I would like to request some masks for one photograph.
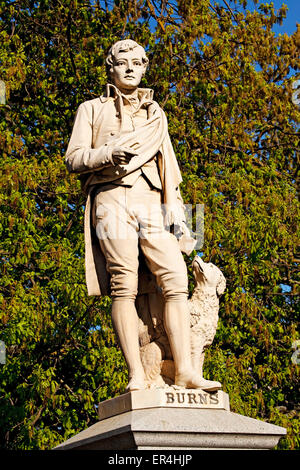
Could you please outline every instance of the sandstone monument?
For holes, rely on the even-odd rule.
[[[153,97],[153,90],[138,88],[149,64],[144,49],[134,41],[127,39],[118,42],[111,47],[106,60],[108,81],[104,95],[81,104],[76,114],[73,130],[66,154],[66,163],[69,171],[78,174],[87,197],[85,215],[86,278],[89,295],[110,295],[112,299],[112,321],[128,367],[129,380],[125,394],[98,404],[99,422],[60,445],[56,449],[152,449],[273,448],[285,432],[283,428],[231,413],[228,395],[221,390],[222,386],[218,381],[204,379],[202,372],[205,350],[213,342],[218,322],[219,298],[225,290],[226,282],[220,270],[211,263],[206,263],[197,255],[192,262],[195,286],[192,296],[189,300],[187,268],[182,253],[191,254],[195,244],[187,227],[180,189],[181,175],[168,132],[168,124],[165,114]]]

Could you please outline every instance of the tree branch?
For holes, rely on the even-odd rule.
[[[161,28],[163,32],[165,32],[165,28],[160,18],[156,15],[154,6],[153,5],[150,1],[151,0],[146,0],[146,1],[151,13]]]

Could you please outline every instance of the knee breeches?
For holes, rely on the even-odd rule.
[[[95,198],[94,209],[94,223],[101,248],[106,259],[106,267],[110,275],[111,283],[111,295],[113,299],[134,301],[137,295],[138,285],[139,247],[143,253],[148,267],[155,277],[157,284],[161,288],[166,301],[181,301],[187,299],[188,291],[188,282],[186,265],[180,250],[176,237],[164,228],[161,204],[161,191],[152,190],[145,179],[141,175],[133,187],[118,186],[110,184],[102,186]]]

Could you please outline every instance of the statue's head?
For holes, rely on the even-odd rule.
[[[110,49],[106,61],[107,74],[111,82],[121,90],[133,90],[137,88],[146,71],[147,66],[149,62],[145,52],[144,48],[134,41],[129,39],[116,42]]]

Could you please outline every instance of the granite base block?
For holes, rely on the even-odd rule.
[[[99,404],[99,422],[69,439],[55,448],[55,450],[171,450],[238,449],[272,449],[287,432],[284,428],[234,413],[229,410],[229,404],[228,395],[221,391],[210,394],[201,391],[189,390],[174,390],[170,391],[163,389],[131,392]]]

